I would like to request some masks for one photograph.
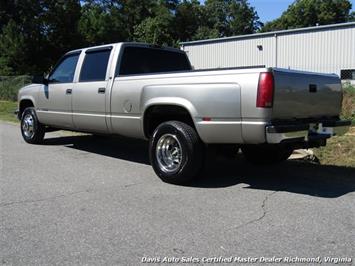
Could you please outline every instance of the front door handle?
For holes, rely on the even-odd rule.
[[[105,93],[105,88],[103,87],[98,89],[98,93]]]
[[[72,89],[67,89],[66,92],[66,94],[72,94]]]

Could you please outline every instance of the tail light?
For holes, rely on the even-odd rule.
[[[274,85],[274,80],[273,73],[271,72],[261,72],[259,78],[258,89],[257,96],[256,107],[267,108],[268,108],[272,107],[273,103]]]

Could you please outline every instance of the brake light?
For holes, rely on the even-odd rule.
[[[273,73],[269,72],[262,72],[264,73],[260,73],[259,79],[257,96],[256,107],[267,108],[268,108],[272,107],[273,103],[274,85],[274,80]]]

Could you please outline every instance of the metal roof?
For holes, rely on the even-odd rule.
[[[348,22],[346,23],[342,23],[326,25],[317,26],[302,28],[300,28],[284,30],[269,32],[261,33],[256,33],[252,34],[242,35],[227,37],[218,38],[202,40],[183,42],[179,43],[183,46],[186,45],[193,45],[198,44],[219,42],[237,40],[243,39],[260,38],[268,36],[277,35],[281,35],[285,34],[302,32],[313,31],[325,30],[337,28],[342,28],[355,27],[355,22]]]

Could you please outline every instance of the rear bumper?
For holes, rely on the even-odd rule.
[[[272,144],[282,143],[289,142],[308,142],[327,139],[333,136],[343,135],[348,131],[352,121],[340,120],[336,120],[334,121],[325,121],[317,123],[294,124],[288,125],[270,125],[266,126],[266,142]]]

